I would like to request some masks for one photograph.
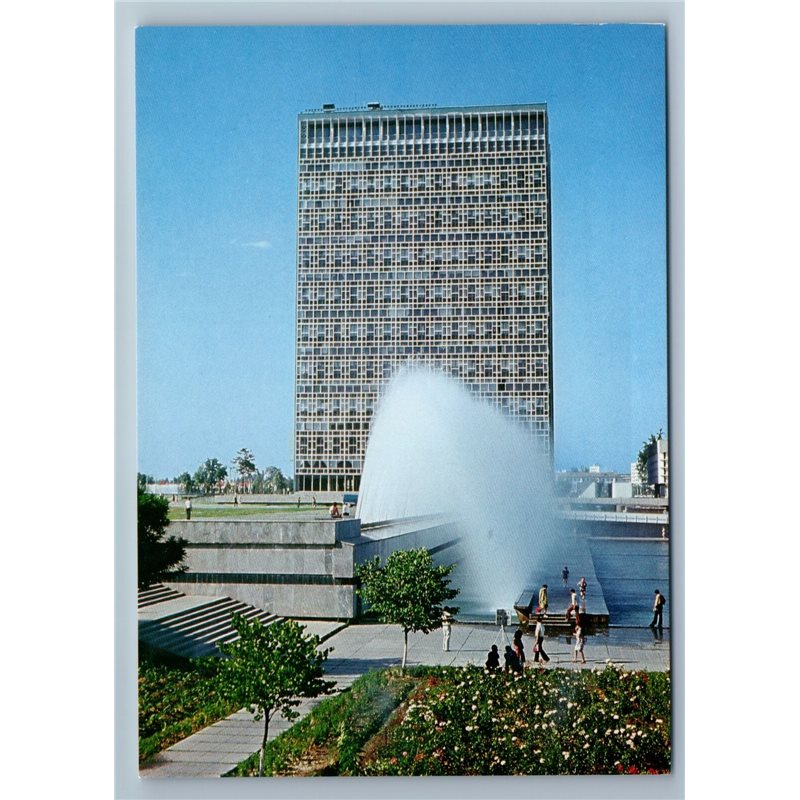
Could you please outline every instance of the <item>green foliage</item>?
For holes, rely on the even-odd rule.
[[[460,591],[449,587],[450,581],[448,577],[456,565],[436,566],[429,551],[425,547],[414,550],[397,550],[388,557],[385,566],[381,567],[379,556],[356,567],[356,575],[362,581],[358,593],[368,604],[371,611],[377,613],[384,623],[401,625],[404,634],[403,668],[406,662],[408,633],[420,631],[426,633],[441,626],[444,601],[455,598]],[[458,608],[452,607],[450,613],[457,614]]]
[[[292,481],[284,476],[282,472],[278,467],[271,466],[260,472],[258,472],[253,482],[253,489],[254,493],[273,494],[282,494],[292,489]]]
[[[475,667],[444,669],[412,694],[402,716],[387,733],[381,751],[362,765],[362,774],[384,775],[598,774],[668,772],[671,764],[670,721],[670,681],[668,673],[625,672],[610,666],[602,671],[530,670],[523,674],[489,673]]]
[[[175,482],[181,485],[184,493],[189,494],[196,492],[198,488],[193,477],[187,472],[183,472],[177,477]]]
[[[359,775],[358,764],[362,748],[384,725],[394,710],[417,684],[419,678],[412,675],[403,675],[396,669],[369,672],[356,680],[349,689],[320,703],[302,720],[267,744],[264,760],[264,774],[271,775],[319,774],[332,775]],[[254,754],[230,773],[234,776],[245,776],[257,774],[259,754]]]
[[[668,772],[671,765],[670,718],[670,677],[668,673],[626,672],[611,666],[602,671],[530,670],[521,675],[487,672],[476,667],[413,667],[405,673],[395,669],[371,672],[356,681],[351,690],[323,701],[305,718],[268,744],[265,759],[267,775],[362,775],[601,774]],[[258,761],[254,755],[229,774],[255,775]]]
[[[232,625],[240,636],[234,642],[217,644],[227,658],[221,663],[217,678],[221,693],[240,706],[246,706],[257,720],[264,718],[265,724],[260,756],[259,774],[263,774],[263,759],[268,733],[269,721],[276,712],[288,720],[296,719],[300,714],[295,709],[304,697],[314,697],[331,692],[335,683],[323,680],[325,661],[331,648],[319,649],[319,636],[305,635],[305,627],[291,620],[265,625],[256,620],[249,621],[239,614],[233,614]]]
[[[237,453],[232,462],[238,476],[241,481],[247,480],[256,471],[256,467],[254,459],[253,453],[246,448],[241,448]]]
[[[138,688],[139,720],[139,757],[142,761],[191,734],[227,716],[237,710],[236,706],[221,696],[210,678],[214,673],[219,659],[208,660],[196,661],[188,668],[170,668],[162,666],[141,666],[139,670]]]
[[[168,525],[169,502],[165,497],[148,493],[139,489],[137,495],[138,503],[137,524],[138,546],[138,585],[141,590],[176,573],[183,572],[187,569],[182,563],[185,557],[187,540],[171,536],[165,539],[165,532]]]
[[[212,458],[205,461],[196,471],[193,477],[193,482],[207,494],[213,494],[220,482],[226,478],[227,474],[227,468],[220,462],[216,458]]]

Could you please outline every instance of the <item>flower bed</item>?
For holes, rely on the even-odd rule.
[[[360,767],[361,774],[379,775],[600,774],[669,772],[671,761],[670,730],[670,678],[668,673],[627,672],[610,666],[601,671],[527,670],[523,675],[488,673],[476,667],[437,669],[416,688],[382,736],[380,747],[367,748]]]

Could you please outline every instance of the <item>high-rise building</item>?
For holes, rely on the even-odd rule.
[[[552,454],[553,409],[552,400],[550,197],[547,107],[543,104],[447,108],[413,106],[388,108],[372,102],[366,108],[336,109],[331,105],[298,115],[298,247],[295,439],[295,484],[298,491],[358,490],[372,415],[383,387],[400,366],[412,362],[433,365],[466,384],[473,393],[516,418],[536,442]]]

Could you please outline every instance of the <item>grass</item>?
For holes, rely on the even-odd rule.
[[[139,757],[140,763],[182,739],[238,710],[236,706],[225,700],[216,692],[211,678],[215,670],[216,658],[197,660],[187,667],[140,664],[138,684],[139,694]]]
[[[192,507],[192,519],[229,518],[236,518],[292,513],[314,510],[314,506],[290,504],[279,506],[265,504],[261,505],[217,506],[205,506],[197,504]],[[169,520],[182,520],[186,519],[184,507],[170,507],[168,514]],[[324,516],[326,510],[322,506],[318,506],[317,510]]]

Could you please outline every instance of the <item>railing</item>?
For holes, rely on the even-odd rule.
[[[641,523],[667,525],[669,524],[669,513],[665,512],[653,514],[634,512],[577,511],[562,511],[562,517],[566,520],[608,522]]]

